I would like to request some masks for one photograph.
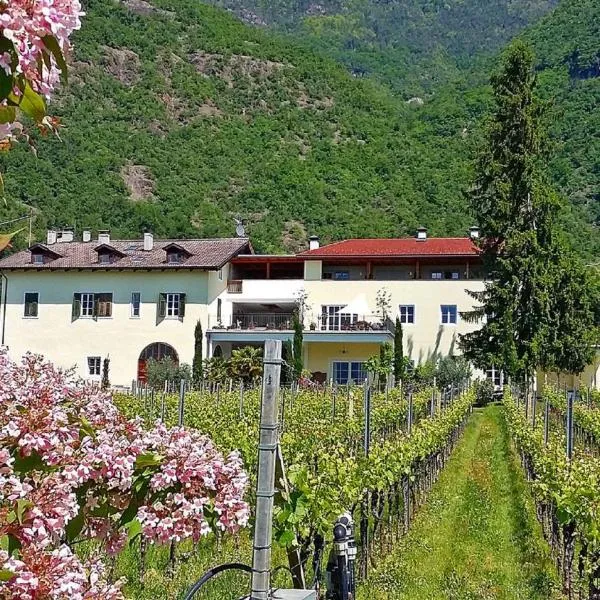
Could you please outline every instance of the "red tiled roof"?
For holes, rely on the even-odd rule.
[[[414,238],[401,238],[399,239],[353,239],[337,242],[300,253],[299,257],[310,258],[347,257],[370,257],[374,258],[397,257],[446,256],[475,256],[479,255],[479,250],[471,238],[428,238],[424,240],[418,240]]]
[[[110,245],[124,256],[110,264],[98,263],[97,242],[59,242],[49,245],[35,245],[39,248],[46,248],[50,251],[60,256],[43,264],[32,264],[31,259],[31,252],[27,249],[0,260],[0,269],[29,269],[33,270],[70,269],[95,269],[108,270],[131,269],[219,269],[238,253],[251,251],[248,239],[240,238],[225,238],[219,239],[185,240],[154,240],[153,249],[144,252],[142,240],[111,240]],[[168,263],[165,248],[174,243],[182,247],[190,255],[179,263]]]

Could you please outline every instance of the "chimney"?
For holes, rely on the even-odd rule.
[[[150,232],[145,232],[144,235],[143,243],[143,247],[144,251],[149,251],[153,250],[153,234]]]
[[[47,245],[51,245],[56,243],[57,239],[57,232],[54,230],[51,229],[47,230]]]
[[[473,226],[469,228],[469,237],[472,239],[478,239],[480,236],[480,231],[478,226]]]
[[[59,234],[61,243],[62,242],[73,242],[74,238],[74,230],[71,228],[67,228],[62,230]]]
[[[98,240],[99,244],[110,244],[110,230],[99,230],[98,235]]]
[[[424,227],[419,227],[417,230],[416,235],[416,239],[419,241],[426,241],[427,239],[427,229]]]
[[[82,233],[82,241],[85,242],[90,242],[91,240],[91,230],[84,229]]]
[[[314,235],[309,237],[309,250],[315,250],[319,248],[320,244],[319,237]]]

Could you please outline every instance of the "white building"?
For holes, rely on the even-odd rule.
[[[364,376],[363,361],[378,353],[381,342],[393,342],[394,321],[399,317],[404,329],[405,353],[417,364],[434,355],[458,354],[458,335],[473,330],[474,326],[463,321],[459,313],[472,309],[473,301],[466,290],[483,290],[480,256],[472,238],[431,238],[421,229],[415,238],[402,239],[348,240],[320,247],[317,238],[311,238],[310,250],[296,255],[257,256],[246,238],[207,240],[154,240],[150,233],[137,241],[115,241],[104,231],[93,242],[89,232],[84,232],[83,241],[73,241],[72,232],[49,232],[47,241],[0,260],[2,291],[0,298],[0,340],[15,358],[29,351],[41,353],[64,367],[75,366],[82,378],[100,379],[102,359],[110,357],[110,378],[113,385],[129,385],[133,379],[144,380],[146,359],[168,355],[182,363],[192,363],[195,325],[199,319],[205,332],[204,355],[229,354],[233,348],[249,344],[262,345],[266,339],[292,339],[292,315],[301,297],[304,305],[304,363],[319,379],[332,378],[341,383]],[[377,297],[388,299],[385,319]]]

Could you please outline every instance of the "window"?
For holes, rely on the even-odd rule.
[[[218,297],[217,302],[217,322],[220,326],[221,325],[222,319],[222,299]]]
[[[346,384],[350,382],[360,383],[366,379],[367,373],[363,362],[354,361],[350,362],[346,361],[334,361],[332,373],[334,382],[340,384]]]
[[[223,279],[223,270],[221,267],[218,272],[218,277],[219,281],[222,281]]]
[[[108,318],[112,316],[112,307],[113,297],[112,293],[75,293],[73,298],[72,313],[72,321],[81,318]]]
[[[414,305],[400,305],[399,310],[400,308],[400,322],[403,324],[414,324],[415,320],[415,309]]]
[[[167,253],[167,263],[179,263],[183,262],[183,254],[175,250],[172,250]]]
[[[442,280],[443,276],[444,275],[440,272],[432,272],[431,275],[431,279],[436,280]]]
[[[102,264],[109,264],[113,262],[111,253],[104,252],[103,253],[99,253],[98,258],[98,262]]]
[[[166,317],[179,317],[179,307],[180,301],[179,294],[169,293],[171,294],[167,294],[167,308]]]
[[[99,376],[101,372],[101,357],[97,356],[91,356],[87,358],[88,366],[88,372],[90,376]]]
[[[338,311],[343,309],[344,305],[322,305],[322,315],[321,330],[333,330],[335,331],[340,329],[341,320]]]
[[[444,278],[450,280],[457,280],[461,277],[460,276],[459,272],[451,271],[446,271],[444,274]]]
[[[350,276],[349,271],[335,271],[333,279],[336,280],[349,280]]]
[[[503,372],[495,367],[492,367],[486,370],[486,376],[493,384],[496,388],[500,388],[503,384]]]
[[[24,298],[24,317],[31,318],[38,317],[38,313],[39,295],[37,292],[31,292],[29,293],[25,293]]]
[[[456,305],[441,305],[441,320],[442,324],[457,324],[457,315],[458,313]]]
[[[45,258],[43,254],[37,253],[36,254],[32,254],[32,260],[33,264],[44,264],[45,262]]]
[[[80,317],[94,317],[94,295],[89,293],[81,293]]]
[[[108,318],[112,316],[112,293],[101,293],[95,295],[95,316],[102,318]]]
[[[185,313],[185,306],[186,294],[182,293],[161,293],[158,300],[157,323],[166,318],[183,320]]]
[[[132,292],[131,299],[131,317],[140,317],[140,312],[141,296],[140,292]]]

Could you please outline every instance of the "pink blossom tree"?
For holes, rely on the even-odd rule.
[[[121,598],[120,582],[111,585],[107,582],[102,563],[98,557],[84,563],[71,550],[71,543],[84,539],[98,539],[107,554],[116,554],[129,542],[141,536],[153,543],[163,544],[188,539],[198,540],[214,531],[234,533],[248,524],[249,508],[243,498],[248,482],[237,452],[224,457],[207,436],[180,428],[169,429],[159,423],[149,431],[145,431],[140,420],[127,420],[122,416],[106,394],[95,388],[77,384],[71,375],[55,368],[38,356],[28,355],[18,364],[11,361],[5,351],[0,350],[0,549],[0,587],[9,591],[8,598]]]
[[[46,114],[46,103],[61,76],[66,80],[67,74],[66,58],[71,50],[69,39],[74,30],[80,29],[82,12],[79,0],[0,0],[0,150],[8,150],[14,141],[20,137],[29,140],[26,129],[21,121],[23,115],[29,117],[44,132],[56,130],[57,121]]]

